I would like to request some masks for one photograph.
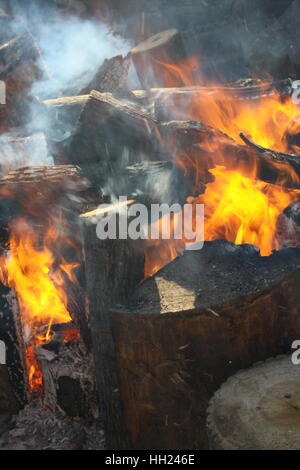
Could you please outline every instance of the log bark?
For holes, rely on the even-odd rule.
[[[157,34],[145,40],[131,50],[131,56],[138,76],[143,87],[147,89],[155,87],[184,86],[185,84],[180,77],[170,73],[164,64],[176,65],[188,58],[187,56],[180,33],[175,29],[170,29]]]
[[[84,244],[84,253],[88,302],[93,342],[93,355],[95,364],[100,403],[101,417],[106,433],[106,449],[124,450],[131,447],[126,428],[123,421],[124,408],[120,406],[120,391],[115,361],[115,347],[112,335],[109,312],[109,308],[125,303],[134,287],[143,277],[144,257],[142,252],[137,249],[137,244],[131,245],[128,240],[99,240],[96,235],[96,226],[85,220],[82,229]]]
[[[6,365],[1,367],[4,371],[5,376],[9,378],[6,389],[11,389],[12,395],[8,397],[6,403],[9,408],[5,411],[10,413],[25,405],[28,399],[28,390],[27,371],[25,363],[25,347],[18,303],[15,293],[9,288],[0,283],[0,340],[3,341],[6,347]],[[5,391],[5,384],[2,390]]]
[[[69,152],[70,162],[77,164],[87,164],[101,162],[101,169],[105,182],[105,177],[109,172],[116,171],[124,164],[124,159],[128,164],[135,163],[141,159],[142,154],[153,153],[155,148],[158,144],[156,134],[156,121],[141,108],[127,101],[121,101],[115,98],[109,93],[100,93],[93,90],[80,116],[79,123],[71,142]]]
[[[125,421],[134,449],[202,449],[208,447],[205,424],[208,400],[223,381],[240,369],[271,356],[289,351],[291,343],[300,333],[298,284],[300,279],[298,263],[300,250],[290,248],[264,259],[248,246],[236,247],[226,242],[219,241],[206,244],[202,250],[183,255],[161,271],[152,279],[148,279],[138,288],[136,308],[111,311],[113,333],[116,349],[117,367]],[[223,253],[221,257],[217,244],[221,244]],[[207,251],[209,244],[213,249]],[[206,262],[202,262],[207,255]]]
[[[105,59],[103,63],[91,81],[81,92],[82,95],[89,94],[93,90],[101,92],[116,92],[124,87],[125,87],[127,81],[130,62],[130,56],[123,58],[122,54],[109,59]]]

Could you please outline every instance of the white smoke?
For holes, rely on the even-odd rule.
[[[23,34],[28,29],[34,36],[41,52],[41,68],[46,71],[42,80],[34,82],[31,92],[32,96],[37,98],[41,101],[62,96],[69,96],[78,94],[92,79],[94,75],[105,59],[121,54],[126,55],[131,47],[128,42],[111,34],[106,25],[99,22],[73,17],[67,18],[57,16],[50,18],[48,22],[42,21],[45,17],[45,11],[37,10],[36,4],[30,15],[22,17],[18,16],[13,27],[15,35]],[[16,150],[14,139],[18,131],[14,130],[13,133],[8,133],[0,136],[0,146],[1,170],[2,174],[10,170],[26,166],[53,164],[53,158],[48,152],[45,138],[41,137],[37,139],[29,140],[20,152]],[[69,137],[71,123],[66,122],[60,129],[56,120],[48,117],[43,117],[37,112],[35,99],[32,109],[28,116],[28,120],[24,129],[20,129],[20,136],[26,136],[30,133],[45,132],[51,140],[64,140],[60,136],[66,133],[64,127],[68,130]],[[30,29],[31,20],[34,27]]]
[[[113,36],[104,24],[89,21],[78,18],[72,18],[68,19],[62,19],[44,24],[38,25],[35,33],[38,41],[43,58],[47,66],[51,78],[36,83],[33,88],[33,93],[41,98],[57,97],[61,93],[66,94],[67,91],[73,91],[78,92],[91,81],[98,68],[106,58],[112,57],[118,54],[127,54],[130,49],[129,43],[120,38]]]

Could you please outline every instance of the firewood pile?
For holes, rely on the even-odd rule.
[[[0,449],[88,449],[167,448],[194,449],[206,447],[205,414],[209,399],[221,382],[239,369],[287,350],[293,337],[300,329],[298,317],[299,249],[300,238],[299,197],[300,183],[299,132],[284,135],[285,151],[262,145],[241,129],[235,137],[201,118],[191,104],[199,101],[202,113],[214,99],[224,108],[229,100],[254,105],[265,99],[276,99],[285,104],[293,94],[292,79],[275,73],[273,78],[242,79],[208,84],[199,82],[199,67],[192,61],[186,47],[187,28],[156,28],[144,18],[158,14],[155,1],[143,13],[142,31],[135,31],[135,45],[124,54],[106,58],[85,82],[45,97],[31,93],[36,82],[49,80],[51,73],[38,41],[23,23],[21,34],[15,35],[13,14],[0,13],[0,23],[5,24],[7,33],[0,37],[0,80],[6,83],[6,104],[0,107],[0,223],[1,264],[0,305],[0,339],[7,343],[7,364],[0,369],[6,382],[5,394],[17,397],[7,401],[8,407],[0,421]],[[127,240],[101,240],[96,237],[95,225],[101,218],[96,208],[121,196],[149,207],[153,204],[180,204],[199,198],[215,180],[219,166],[226,172],[241,171],[244,178],[255,180],[265,195],[271,185],[292,196],[279,212],[274,237],[280,250],[268,256],[261,256],[255,244],[228,241],[223,233],[210,239],[199,252],[184,251],[176,246],[171,255],[166,241],[165,258],[153,272],[148,263],[156,258],[157,244]],[[16,279],[11,282],[9,258],[21,260],[22,234],[34,234],[31,244],[32,254],[52,252],[51,266],[43,266],[43,275],[55,277],[54,285],[65,290],[59,318],[54,317],[45,324],[28,324],[28,312]],[[284,32],[280,60],[284,57],[290,34],[284,25],[295,15],[296,1],[291,6],[263,16],[263,22],[272,15],[272,23],[256,41],[261,45],[268,30],[277,40],[276,31]],[[60,2],[60,8],[83,17],[94,8],[88,1]],[[193,23],[191,29],[194,37],[201,37],[202,44],[210,44],[211,33]],[[104,7],[106,19],[116,22],[122,1]],[[241,29],[247,14],[247,2],[241,2],[242,9],[233,8]],[[136,74],[140,88],[129,86],[132,69]],[[220,38],[228,28],[217,23],[214,30]],[[169,72],[187,65],[190,84],[183,73]],[[250,57],[256,68],[260,60],[251,51]],[[275,68],[275,60],[266,66],[266,73]],[[298,64],[295,59],[288,72],[294,73]],[[258,46],[263,58],[267,48]],[[206,20],[212,23],[208,8]],[[248,30],[255,31],[255,20]],[[293,60],[294,49],[287,59]]]

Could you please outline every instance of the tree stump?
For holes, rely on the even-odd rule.
[[[234,450],[298,450],[300,446],[300,423],[299,419],[300,399],[300,373],[299,366],[292,363],[291,356],[280,356],[262,363],[258,363],[249,369],[241,371],[228,379],[215,394],[211,400],[208,411],[207,425],[211,449]]]
[[[260,257],[255,249],[248,245],[236,246],[224,241],[206,242],[204,248],[196,252],[188,252],[139,285],[129,307],[111,311],[112,327],[124,421],[134,449],[207,449],[205,418],[208,400],[224,380],[242,368],[250,367],[256,361],[289,351],[292,341],[300,336],[299,306],[300,302],[299,284],[300,278],[299,262],[300,250],[296,248],[288,248],[268,257]]]

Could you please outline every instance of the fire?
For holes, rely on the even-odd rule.
[[[71,317],[67,309],[67,298],[65,286],[65,274],[73,281],[72,271],[76,264],[66,263],[63,259],[58,263],[55,254],[54,243],[59,241],[59,235],[53,225],[49,226],[42,237],[29,223],[25,218],[19,218],[13,222],[11,229],[9,254],[1,258],[1,268],[0,273],[1,281],[16,291],[18,299],[25,338],[27,345],[26,360],[29,378],[30,391],[42,390],[42,375],[34,351],[34,347],[49,341],[51,333],[51,326],[55,323],[65,323],[71,321]]]
[[[268,184],[245,177],[236,171],[229,171],[219,165],[210,171],[216,178],[214,182],[208,184],[204,194],[195,199],[194,203],[203,203],[205,207],[205,237],[206,241],[222,238],[237,244],[248,243],[258,246],[263,256],[269,255],[273,249],[281,248],[274,237],[276,226],[276,222],[279,215],[289,204],[294,196],[273,185]]]
[[[222,142],[201,142],[200,147],[204,150],[209,151],[215,162],[215,167],[209,170],[215,180],[206,185],[205,193],[188,200],[194,204],[199,203],[204,204],[205,216],[204,236],[206,241],[223,238],[236,244],[245,243],[254,244],[260,248],[261,254],[267,256],[271,251],[280,247],[275,235],[278,216],[291,202],[299,198],[299,191],[288,190],[280,186],[285,176],[281,174],[276,186],[256,180],[256,169],[255,164],[248,168],[244,168],[240,165],[230,170],[222,166]],[[246,100],[237,98],[229,87],[221,87],[213,83],[207,83],[204,77],[200,77],[199,83],[210,86],[202,86],[196,94],[194,87],[192,98],[186,105],[186,109],[177,108],[178,103],[166,101],[175,118],[195,120],[219,129],[233,139],[240,145],[245,145],[240,136],[241,131],[260,146],[283,152],[300,153],[299,148],[290,146],[288,136],[300,133],[300,108],[295,105],[290,97],[283,98],[278,92],[274,91],[271,96]],[[150,242],[146,250],[145,276],[152,275],[159,269],[176,257],[183,248],[183,241],[171,240],[162,240],[158,243]],[[187,86],[196,85],[191,80],[191,64],[196,68],[194,61],[177,65],[162,64],[162,72],[167,81],[166,86],[173,87],[175,81],[180,79]],[[191,149],[179,153],[173,145],[176,162],[182,169],[192,169],[195,175],[201,174],[201,163],[199,154]],[[259,81],[261,87],[266,83]],[[291,173],[292,179],[298,178]],[[173,79],[167,78],[173,74]],[[155,254],[152,246],[156,248]]]

